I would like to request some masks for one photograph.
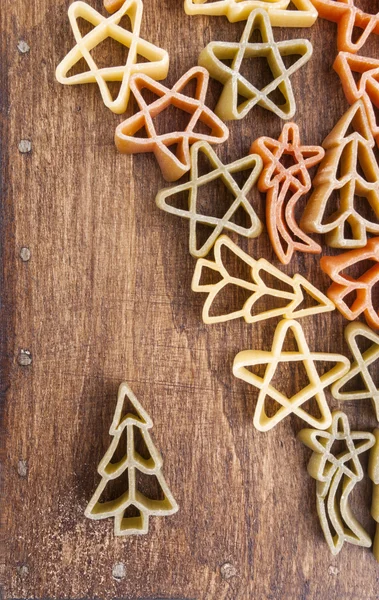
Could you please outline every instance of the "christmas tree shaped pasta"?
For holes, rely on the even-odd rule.
[[[174,514],[178,510],[178,506],[169,489],[161,471],[163,461],[158,451],[153,444],[149,431],[153,424],[151,419],[126,383],[122,383],[119,388],[116,409],[110,429],[110,435],[114,437],[98,467],[98,471],[102,478],[85,511],[87,517],[95,520],[114,517],[114,529],[115,535],[123,535],[144,534],[148,533],[149,516],[162,516]],[[138,476],[141,472],[146,477],[154,477],[163,498],[158,500],[147,497],[138,490]],[[127,471],[127,489],[117,498],[104,501],[102,498],[110,482],[122,476]],[[139,434],[145,444],[147,457],[142,457],[136,449],[136,441]],[[121,460],[117,460],[118,450],[124,439],[126,439],[125,453]],[[124,407],[128,399],[135,412],[126,412]]]
[[[323,142],[326,153],[312,182],[314,190],[307,204],[300,222],[300,227],[304,232],[326,234],[326,244],[332,247],[345,249],[365,247],[368,238],[367,233],[379,234],[379,170],[374,151],[375,141],[371,132],[363,101],[359,100],[350,107]],[[335,198],[338,194],[338,207],[332,214]],[[366,204],[366,213],[362,209]]]

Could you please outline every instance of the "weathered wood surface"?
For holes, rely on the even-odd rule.
[[[188,253],[188,224],[155,208],[154,195],[164,183],[153,156],[126,157],[117,153],[113,141],[114,128],[122,120],[104,107],[96,86],[63,87],[54,80],[54,68],[74,43],[67,17],[68,0],[4,0],[1,9],[2,53],[2,93],[1,300],[1,346],[4,480],[2,522],[5,539],[4,598],[94,598],[232,600],[284,600],[305,599],[371,600],[378,596],[378,566],[369,550],[346,545],[340,555],[333,559],[321,535],[315,507],[315,483],[305,471],[310,452],[294,439],[302,424],[293,416],[266,435],[251,427],[256,392],[232,376],[231,365],[236,352],[253,346],[269,350],[275,323],[270,321],[251,326],[239,321],[205,327],[200,318],[204,297],[189,290],[195,262]],[[181,508],[175,517],[151,519],[149,536],[115,540],[112,521],[93,522],[84,518],[84,509],[99,480],[96,467],[110,441],[108,431],[115,405],[117,388],[126,379],[154,420],[153,438],[164,457],[164,473]],[[337,76],[331,68],[335,55],[335,25],[319,20],[311,30],[275,29],[276,38],[307,37],[314,43],[314,58],[292,78],[299,109],[296,116],[304,143],[319,144],[348,106]],[[170,52],[169,85],[196,62],[200,50],[212,39],[238,40],[244,24],[229,24],[225,18],[186,17],[180,0],[146,0],[141,34]],[[279,136],[282,123],[269,113],[257,107],[241,122],[230,123],[230,140],[217,150],[222,159],[230,162],[246,153],[253,139],[261,135]],[[344,319],[337,313],[302,320],[312,349],[348,352],[343,339]],[[319,257],[299,256],[285,270],[289,273],[300,271],[325,291],[329,280],[318,270]],[[372,428],[376,422],[369,402],[349,403],[344,406],[354,428]],[[369,517],[370,482],[361,482],[354,495],[354,508],[369,532],[374,533],[374,523]],[[276,263],[265,233],[256,241],[239,240],[243,247]],[[207,101],[213,106],[221,86],[212,81]],[[116,563],[125,563],[125,576],[118,581],[111,573]],[[32,140],[32,151],[23,155],[17,148],[21,139]],[[264,210],[263,197],[256,192],[251,196],[261,217]],[[379,56],[379,38],[371,39],[366,52]],[[16,48],[19,40],[26,40],[31,50],[23,54]],[[21,349],[31,352],[32,363],[22,365]],[[22,246],[31,249],[30,261],[19,258]],[[101,0],[92,0],[91,4],[102,11]],[[289,378],[297,387],[305,381]],[[102,60],[108,59],[104,46]]]

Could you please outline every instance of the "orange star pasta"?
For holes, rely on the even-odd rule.
[[[154,153],[166,181],[175,181],[190,169],[190,145],[197,141],[206,141],[211,144],[218,144],[223,142],[228,138],[229,132],[226,126],[205,104],[205,100],[209,78],[208,72],[203,67],[195,67],[186,72],[171,89],[160,84],[149,77],[142,75],[135,75],[131,78],[130,87],[141,110],[117,126],[115,137],[115,143],[120,152],[129,154],[148,152]],[[191,115],[189,120],[184,130],[158,134],[154,122],[154,118],[170,106],[173,106]],[[196,90],[193,98],[181,92],[192,80],[196,80]],[[144,89],[152,91],[159,98],[148,105],[142,93]],[[209,130],[208,134],[195,131],[199,123],[203,123]],[[134,135],[144,128],[148,137],[139,137]],[[175,154],[169,147],[174,145],[178,145]]]
[[[379,34],[379,13],[373,14],[366,13],[355,5],[355,0],[311,0],[317,10],[320,17],[338,23],[337,44],[338,50],[355,53],[359,51],[366,42],[371,33]],[[357,41],[353,41],[353,36],[354,28],[359,28],[363,30]]]
[[[340,52],[337,57],[333,66],[340,78],[346,98],[351,105],[361,99],[364,105],[372,135],[379,146],[379,126],[377,122],[376,109],[379,109],[379,60],[372,58],[360,56],[345,52]]]
[[[369,326],[374,329],[379,329],[379,319],[378,296],[374,296],[374,289],[379,281],[379,237],[370,239],[364,248],[352,250],[336,256],[325,256],[321,258],[320,265],[322,269],[333,281],[327,292],[328,297],[333,301],[338,309],[345,318],[353,321],[363,313]],[[365,265],[364,261],[370,261],[375,263],[362,274],[354,278],[350,275],[344,274],[344,270],[349,269],[360,263]],[[347,302],[351,293],[356,295],[351,305]]]

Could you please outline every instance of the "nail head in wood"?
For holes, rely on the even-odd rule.
[[[28,471],[28,464],[27,460],[23,459],[20,459],[18,462],[17,469],[18,475],[23,478],[27,477]]]
[[[21,258],[23,262],[27,262],[30,260],[31,256],[31,252],[29,248],[27,247],[22,247],[20,250],[20,258]]]
[[[236,576],[237,574],[237,570],[235,566],[228,562],[225,562],[220,568],[221,575],[223,579],[227,580],[232,578]]]
[[[29,574],[29,569],[27,565],[21,565],[17,567],[18,576],[19,575],[21,579],[25,579]]]
[[[26,350],[22,350],[19,352],[18,359],[18,364],[21,366],[27,366],[31,365],[32,361],[32,357],[30,351]]]
[[[22,153],[27,153],[31,152],[32,148],[32,143],[31,141],[26,139],[22,139],[19,143],[18,148],[21,154]]]
[[[19,40],[18,45],[17,43],[17,48],[21,54],[25,54],[29,52],[30,51],[30,47],[27,43],[27,42],[23,40]]]
[[[112,577],[117,581],[119,581],[125,578],[126,574],[126,569],[125,564],[120,562],[121,563],[116,563],[113,565],[112,572]]]

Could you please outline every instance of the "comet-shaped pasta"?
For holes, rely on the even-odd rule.
[[[286,123],[283,128],[278,140],[266,136],[258,138],[251,146],[251,151],[260,155],[265,166],[258,181],[258,187],[262,192],[266,192],[266,220],[269,236],[274,250],[280,261],[284,264],[288,264],[296,251],[308,253],[321,253],[321,247],[302,231],[297,223],[295,216],[296,207],[299,201],[311,188],[311,178],[308,170],[317,164],[323,159],[325,152],[321,146],[305,146],[300,144],[300,135],[298,126],[294,123]],[[286,166],[286,160],[289,156],[292,162],[290,166]]]
[[[359,455],[368,450],[375,444],[375,436],[368,432],[350,431],[349,421],[346,415],[340,411],[335,411],[333,415],[332,423],[328,430],[322,432],[312,429],[304,429],[299,432],[298,436],[301,441],[313,451],[308,467],[308,472],[317,482],[316,494],[317,508],[321,526],[326,540],[333,555],[338,554],[345,542],[365,547],[371,547],[371,539],[360,523],[356,520],[349,503],[350,495],[357,483],[363,479],[363,470],[360,462]],[[345,443],[345,449],[335,455],[336,442]]]

